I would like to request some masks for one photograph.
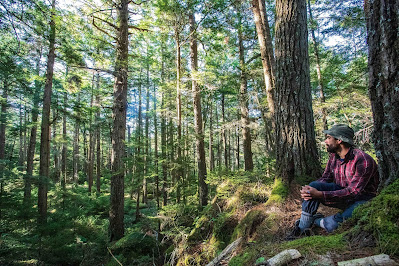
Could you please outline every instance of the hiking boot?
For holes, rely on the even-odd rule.
[[[299,227],[299,221],[298,219],[295,223],[294,227],[290,234],[287,235],[285,239],[286,241],[290,241],[298,239],[304,237],[313,235],[313,233],[311,229],[309,228],[307,228],[302,231],[301,230]]]

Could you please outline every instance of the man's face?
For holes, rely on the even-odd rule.
[[[335,137],[329,136],[331,135],[326,135],[326,139],[325,141],[327,152],[331,153],[335,153],[340,150],[340,143],[343,141],[333,138]]]

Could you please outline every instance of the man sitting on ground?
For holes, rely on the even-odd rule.
[[[376,196],[379,180],[379,176],[376,163],[374,159],[363,151],[355,148],[353,140],[354,134],[353,129],[346,125],[339,124],[334,126],[329,130],[324,130],[326,137],[325,143],[328,152],[331,153],[325,170],[321,178],[301,188],[300,193],[303,200],[300,220],[296,221],[294,230],[287,236],[287,240],[292,240],[304,235],[311,235],[310,227],[314,224],[325,229],[328,232],[332,232],[346,219],[352,216],[353,211],[358,205],[362,204]],[[320,203],[329,206],[344,210],[334,215],[326,217],[316,213]]]

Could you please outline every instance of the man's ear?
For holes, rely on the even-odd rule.
[[[339,139],[337,139],[338,143],[338,144],[342,144],[343,141]]]

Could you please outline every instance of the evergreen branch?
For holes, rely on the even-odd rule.
[[[70,67],[80,68],[84,69],[91,70],[94,72],[104,72],[110,74],[114,76],[116,76],[116,72],[111,70],[97,68],[93,68],[85,66],[81,66],[77,65],[76,66],[72,66]]]
[[[92,23],[95,28],[96,28],[101,32],[105,34],[116,41],[118,41],[117,38],[111,35],[107,32],[96,25],[95,23],[94,16],[92,22]]]
[[[148,32],[151,30],[147,29],[143,29],[132,25],[129,25],[128,28],[130,29],[134,29],[144,32]],[[128,33],[131,34],[133,33]]]
[[[119,27],[118,27],[114,24],[106,20],[100,18],[96,16],[92,16],[94,21],[94,18],[106,23],[107,24],[115,29],[119,31]]]

